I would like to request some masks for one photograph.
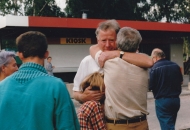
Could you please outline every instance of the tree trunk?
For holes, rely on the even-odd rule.
[[[33,15],[34,17],[36,13],[35,4],[34,0],[33,1],[32,5],[33,7]]]
[[[17,9],[17,0],[13,0],[14,8],[14,15],[17,15],[18,10]]]

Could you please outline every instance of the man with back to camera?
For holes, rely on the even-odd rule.
[[[148,123],[146,117],[147,113],[147,99],[148,77],[148,73],[147,69],[144,69],[129,63],[122,60],[123,56],[121,54],[120,58],[118,57],[111,59],[106,61],[103,69],[104,71],[104,80],[106,88],[105,93],[106,97],[105,102],[105,112],[107,129],[114,130],[148,130]],[[135,29],[128,27],[124,27],[120,29],[118,35],[117,33],[117,38],[116,43],[119,50],[124,53],[129,52],[134,53],[138,52],[138,48],[140,43],[142,39],[140,33]],[[98,53],[96,53],[96,60],[97,58]],[[95,55],[95,52],[91,53]],[[90,48],[93,49],[94,47]],[[90,50],[93,51],[95,50]]]
[[[105,93],[102,93],[94,91],[90,91],[90,87],[86,88],[84,92],[82,94],[82,89],[80,88],[80,84],[85,77],[90,74],[96,71],[101,71],[101,69],[97,62],[89,55],[82,60],[79,67],[75,77],[74,80],[73,95],[75,99],[81,102],[83,102],[91,100],[95,100],[97,101],[101,99],[104,94]],[[110,58],[119,57],[120,55],[120,51],[114,49],[116,49],[116,37],[118,30],[119,32],[120,27],[117,21],[115,20],[107,20],[102,22],[101,22],[97,28],[95,33],[96,33],[97,40],[98,44],[94,46],[96,46],[102,50],[103,51],[108,51],[109,49],[109,52],[105,52],[100,55],[100,57],[104,54],[103,59],[102,57],[103,60],[109,57]],[[146,55],[144,55],[136,53],[132,53],[126,52],[125,54],[121,54],[123,55],[123,59],[138,66],[147,68],[152,66],[152,60]],[[116,50],[115,51],[111,51],[111,50]],[[109,53],[108,54],[108,55],[105,54]]]
[[[43,66],[44,64],[44,60],[48,57],[49,53],[47,50],[48,45],[45,35],[39,32],[34,31],[30,31],[20,35],[16,40],[16,44],[18,48],[18,57],[22,60],[23,64],[20,66],[19,70],[7,78],[0,82],[0,127],[3,130],[12,130],[14,129],[19,130],[23,129],[24,130],[64,130],[68,129],[71,130],[78,130],[80,129],[74,106],[69,94],[64,83],[63,83],[61,79],[48,75],[47,72]]]
[[[149,89],[152,90],[155,100],[156,113],[162,130],[174,130],[178,111],[179,111],[180,107],[180,100],[179,96],[181,92],[181,85],[183,81],[182,73],[181,72],[180,67],[175,63],[167,60],[166,61],[164,52],[160,49],[158,48],[154,48],[151,55],[154,64],[149,73],[150,74],[150,78]]]

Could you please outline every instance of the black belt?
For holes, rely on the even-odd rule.
[[[167,96],[164,98],[179,98],[179,96]]]
[[[127,119],[126,120],[124,119],[116,120],[118,119],[115,120],[106,118],[106,123],[120,124],[124,124],[135,123],[140,122],[146,120],[146,115],[143,115],[143,116],[135,118]]]
[[[155,99],[167,98],[179,98],[179,96],[165,96],[167,97],[161,97]]]

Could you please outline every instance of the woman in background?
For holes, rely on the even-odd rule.
[[[0,52],[0,81],[1,81],[6,78],[6,77],[10,75],[19,69],[18,68],[15,58],[14,60],[15,54],[16,53],[12,52],[3,50],[1,51]]]

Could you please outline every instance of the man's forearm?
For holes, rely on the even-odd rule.
[[[153,66],[153,62],[151,58],[147,55],[139,53],[133,53],[125,52],[125,53],[122,58],[124,60],[130,63],[143,68],[149,68]]]
[[[74,99],[80,102],[83,102],[81,96],[82,98],[82,93],[78,91],[73,91],[73,95]]]
[[[138,53],[125,52],[125,53],[122,58],[124,60],[130,63],[143,68],[149,68],[153,66],[153,62],[151,58],[147,55],[146,54]],[[104,57],[102,58],[101,62],[104,62],[109,59],[113,58],[118,57],[120,56],[119,52],[121,51],[118,50],[114,50],[116,51],[108,51],[104,53]],[[95,60],[95,57],[96,53],[101,49],[97,46],[99,45],[94,45],[90,47],[90,54]],[[100,61],[99,62],[100,64]]]
[[[95,59],[95,56],[98,51],[101,50],[98,45],[92,45],[89,50],[90,51],[90,55],[94,58],[92,59]]]

